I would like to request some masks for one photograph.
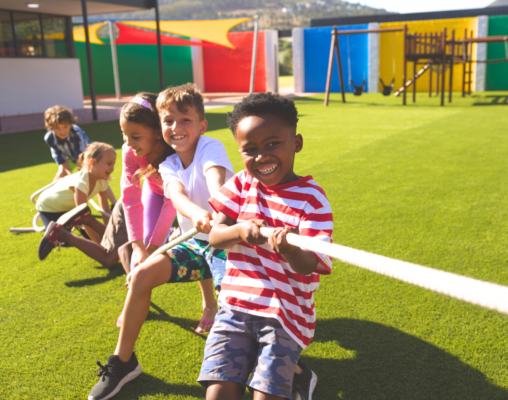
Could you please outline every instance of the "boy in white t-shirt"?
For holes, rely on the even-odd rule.
[[[124,317],[117,346],[114,355],[109,356],[107,364],[103,366],[98,362],[101,369],[99,373],[100,379],[89,395],[89,400],[97,400],[109,398],[118,392],[124,384],[133,379],[142,372],[133,350],[135,343],[149,310],[151,293],[154,288],[165,283],[198,281],[203,295],[203,316],[196,333],[209,332],[218,309],[214,294],[214,283],[219,286],[225,271],[226,253],[222,250],[213,249],[209,244],[208,237],[213,210],[208,201],[211,195],[218,191],[226,181],[235,174],[224,147],[220,141],[203,136],[207,129],[202,96],[193,85],[188,84],[173,88],[169,88],[159,94],[157,101],[157,108],[160,116],[164,140],[177,152],[160,164],[159,171],[163,179],[165,196],[169,198],[178,212],[178,221],[183,232],[195,227],[199,232],[195,237],[173,248],[164,255],[160,255],[141,264],[133,271],[129,291],[124,308]]]

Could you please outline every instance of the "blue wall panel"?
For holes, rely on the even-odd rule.
[[[305,89],[306,92],[324,92],[326,87],[326,81],[329,57],[333,27],[307,28],[304,31],[304,61],[305,65],[304,69]],[[365,78],[366,82],[365,91],[368,86],[368,34],[356,34],[354,35],[339,35],[339,42],[344,80],[345,88],[345,92],[353,92],[353,87],[348,83],[352,76],[352,79],[358,87]],[[337,66],[337,58],[335,55],[331,89],[332,92],[340,92],[340,84]],[[340,30],[363,29],[368,29],[368,25],[351,25],[349,26],[341,26],[336,29]],[[349,73],[348,62],[348,52],[350,57],[351,77]]]

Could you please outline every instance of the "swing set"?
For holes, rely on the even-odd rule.
[[[368,29],[352,30],[338,31],[336,26],[333,27],[332,34],[332,38],[328,68],[326,88],[324,104],[326,106],[328,105],[334,58],[334,54],[337,55],[340,84],[343,103],[346,103],[345,96],[344,82],[342,68],[342,64],[339,46],[339,35],[347,35],[348,71],[350,79],[348,83],[352,84],[354,89],[353,94],[357,96],[361,95],[364,90],[366,81],[365,76],[361,85],[357,86],[351,78],[351,59],[349,49],[349,35],[355,34],[378,33],[385,33],[392,32],[394,36],[394,49],[395,47],[395,32],[407,31],[407,27],[405,24],[404,28],[390,28]],[[380,78],[380,84],[382,85],[383,89],[382,93],[386,96],[391,95],[395,82],[395,78],[394,76],[390,85],[385,85],[383,81]],[[395,77],[395,58],[393,61],[393,73]],[[405,75],[403,80],[405,82]]]
[[[455,40],[455,30],[450,31],[452,36],[448,39],[446,27],[441,33],[417,33],[409,34],[407,24],[402,28],[387,28],[338,31],[335,25],[332,31],[332,38],[328,68],[324,105],[328,106],[334,58],[336,54],[342,98],[342,102],[346,104],[342,64],[339,47],[338,35],[346,35],[372,33],[393,33],[393,45],[395,54],[395,33],[400,31],[404,33],[403,48],[403,86],[393,93],[395,97],[403,93],[403,105],[406,105],[407,88],[412,85],[412,101],[416,103],[416,80],[429,70],[429,98],[432,94],[433,74],[434,70],[437,74],[436,83],[436,96],[441,92],[441,106],[445,105],[445,87],[447,70],[449,81],[448,87],[449,93],[447,102],[452,102],[453,70],[455,64],[462,64],[462,97],[472,92],[471,86],[472,82],[472,63],[482,63],[486,64],[508,62],[508,36],[473,37],[473,32],[464,31],[464,38]],[[505,58],[492,60],[472,60],[473,43],[505,43]],[[351,59],[347,40],[348,66],[350,81],[354,88],[354,95],[360,95],[364,92],[365,80],[357,87],[351,78]],[[395,81],[395,58],[393,58],[393,78],[389,86],[379,79],[382,88],[382,94],[388,96],[392,93]],[[413,70],[410,79],[406,81],[407,71],[407,62],[413,62]],[[417,71],[418,65],[423,66]]]

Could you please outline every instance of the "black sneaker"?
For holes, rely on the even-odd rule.
[[[39,259],[42,261],[47,257],[53,248],[59,246],[59,242],[57,236],[58,230],[62,228],[62,225],[56,223],[52,221],[49,224],[39,245],[38,252]]]
[[[85,203],[78,206],[64,214],[58,218],[57,223],[63,226],[66,230],[70,230],[74,227],[81,224],[83,220],[91,214],[91,211],[87,203]]]
[[[304,371],[300,374],[294,373],[292,396],[292,400],[312,400],[312,394],[316,386],[317,382],[317,376],[303,361],[299,360],[298,364]]]
[[[100,380],[91,391],[88,397],[88,400],[105,400],[110,398],[117,394],[124,385],[141,374],[142,369],[133,351],[131,358],[128,362],[122,362],[117,355],[110,355],[106,365],[102,365],[98,360],[97,364],[99,367],[97,376],[100,376]]]

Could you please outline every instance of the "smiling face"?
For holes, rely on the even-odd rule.
[[[297,180],[298,176],[293,172],[294,158],[295,154],[301,151],[303,144],[303,139],[301,135],[296,135],[295,129],[289,126],[275,116],[269,115],[261,115],[259,116],[251,116],[243,118],[238,124],[235,132],[235,136],[243,162],[248,172],[266,186],[273,186],[288,183]]]
[[[206,131],[207,125],[207,121],[201,119],[196,111],[192,106],[188,106],[184,112],[178,110],[177,105],[173,103],[169,108],[162,110],[161,115],[162,134],[164,139],[176,152],[186,169],[192,161],[199,139]]]
[[[120,119],[120,125],[122,130],[124,142],[134,151],[136,156],[141,157],[145,156],[155,150],[161,141],[162,135],[159,133],[154,133],[154,130],[142,124],[128,121],[122,117]]]
[[[99,160],[94,159],[90,159],[89,170],[90,175],[98,179],[108,180],[113,172],[116,159],[116,152],[112,150],[108,150],[103,153]]]
[[[69,123],[65,122],[64,123],[60,123],[56,124],[53,128],[54,131],[56,136],[61,140],[65,140],[68,136],[72,127],[73,126]]]

